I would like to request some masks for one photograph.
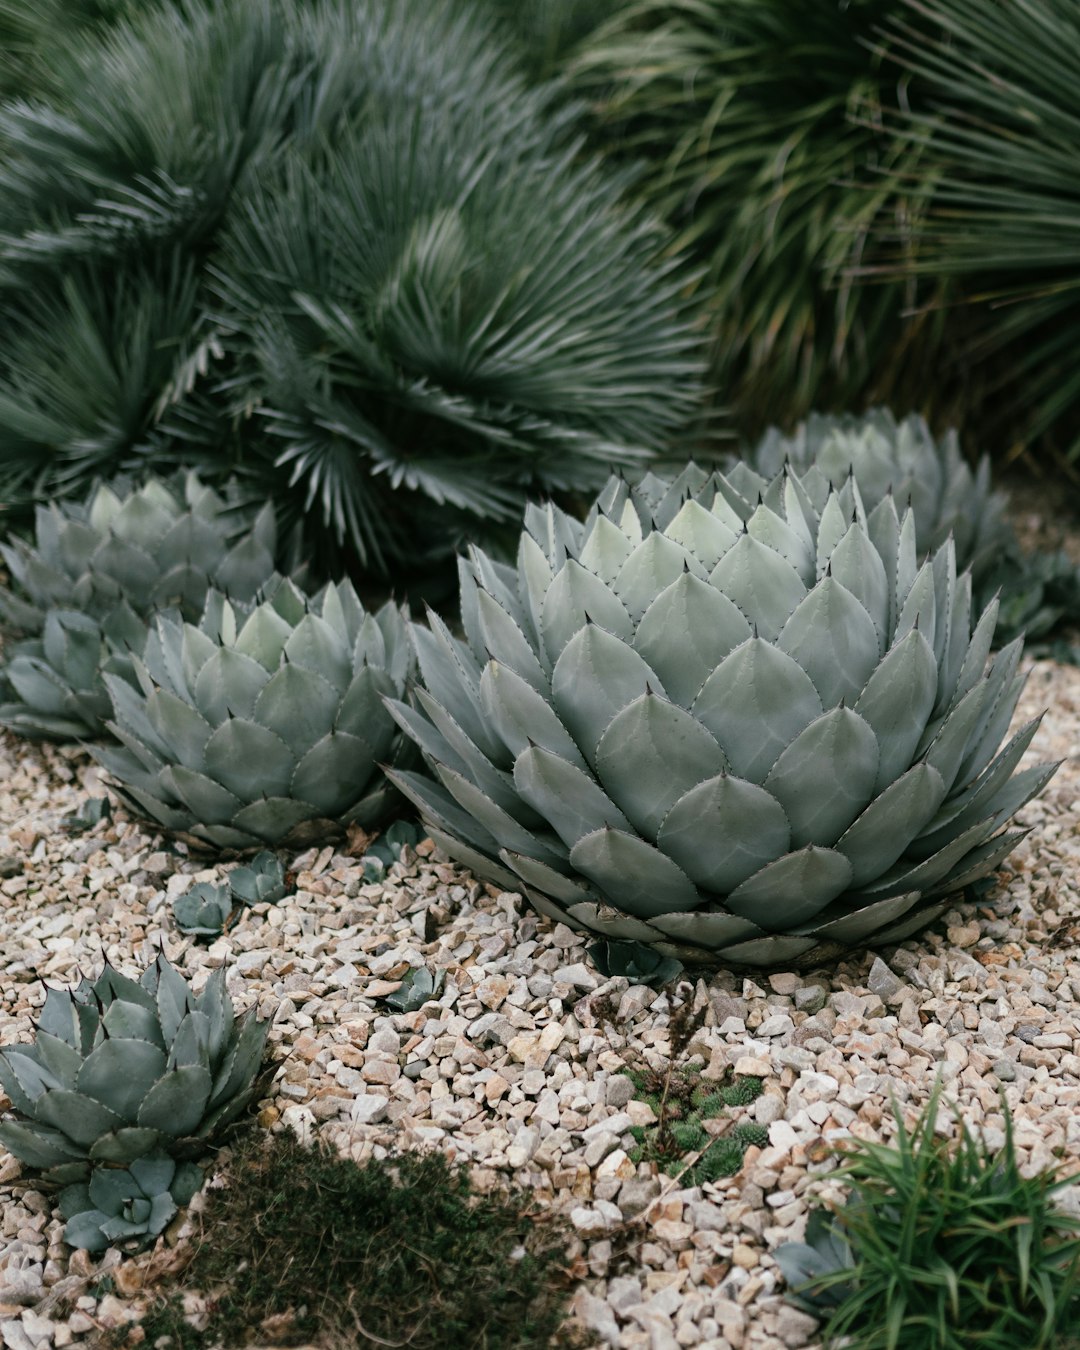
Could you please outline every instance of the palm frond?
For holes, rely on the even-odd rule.
[[[990,418],[1024,440],[1043,439],[1072,458],[1080,457],[1080,370],[1073,354],[1080,331],[1080,183],[1076,171],[1076,148],[1080,138],[1080,11],[1071,0],[920,0],[905,0],[906,10],[889,28],[899,60],[930,90],[922,110],[907,114],[906,131],[921,140],[934,172],[914,188],[925,200],[924,218],[912,248],[897,258],[894,239],[883,230],[884,259],[877,259],[877,269],[950,284],[973,329],[972,352],[995,371],[997,388]]]

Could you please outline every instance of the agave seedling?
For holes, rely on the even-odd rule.
[[[97,1253],[112,1245],[134,1253],[147,1246],[162,1232],[181,1206],[187,1205],[203,1183],[202,1171],[193,1163],[177,1163],[166,1154],[158,1153],[133,1161],[128,1168],[95,1167],[88,1181],[67,1186],[60,1194],[59,1206],[66,1223],[64,1237],[70,1246]]]
[[[180,931],[195,937],[217,937],[223,933],[235,908],[235,903],[229,887],[206,882],[195,883],[188,891],[176,897],[173,903],[173,914]]]
[[[255,856],[249,865],[235,867],[228,876],[229,888],[235,900],[244,905],[273,904],[282,899],[287,892],[286,874],[280,861],[275,854],[265,850]]]
[[[139,689],[110,675],[106,679],[116,718],[107,725],[123,746],[94,746],[93,753],[113,777],[115,791],[135,813],[214,847],[246,849],[296,840],[352,823],[369,826],[383,816],[395,797],[377,765],[398,759],[405,746],[381,698],[402,695],[412,663],[404,613],[392,602],[369,615],[349,582],[328,586],[310,601],[289,581],[277,586],[271,597],[245,612],[213,592],[199,627],[159,615],[142,659],[132,659]]]
[[[690,466],[674,483],[647,477],[637,489],[612,482],[582,525],[552,506],[529,510],[515,568],[477,553],[460,563],[463,642],[436,618],[413,630],[423,681],[412,706],[392,702],[393,715],[424,752],[437,781],[405,771],[390,776],[419,807],[430,836],[478,876],[524,893],[541,913],[598,937],[650,943],[679,961],[765,966],[830,959],[847,946],[901,940],[944,911],[951,894],[992,871],[1025,833],[1001,828],[1050,779],[1055,764],[1015,771],[1039,724],[1029,721],[998,751],[1020,694],[1018,640],[989,660],[997,603],[972,622],[970,574],[957,575],[951,542],[919,565],[913,512],[899,516],[890,494],[868,513],[853,479],[827,494],[820,509],[798,476],[787,472],[766,486],[762,501]]]
[[[136,982],[107,965],[95,982],[84,980],[72,990],[48,989],[33,1042],[0,1050],[0,1082],[12,1104],[15,1119],[0,1122],[0,1145],[53,1183],[85,1181],[93,1163],[129,1165],[159,1151],[179,1160],[194,1157],[245,1109],[254,1096],[270,1022],[257,1019],[253,1009],[238,1018],[225,988],[225,969],[216,969],[198,996],[162,953]]]
[[[63,740],[102,735],[111,708],[103,677],[108,674],[131,680],[130,653],[140,653],[147,637],[147,618],[158,609],[176,607],[190,619],[201,614],[209,587],[216,586],[240,601],[250,601],[274,576],[275,529],[273,509],[267,504],[248,530],[231,525],[227,503],[190,473],[178,484],[153,479],[122,496],[109,485],[98,486],[85,503],[54,503],[38,508],[35,546],[15,539],[0,548],[12,582],[11,590],[0,589],[0,618],[9,634],[23,635],[8,651],[0,674],[5,700],[0,706],[0,722],[28,737]]]
[[[400,860],[403,847],[414,847],[423,837],[423,831],[413,823],[405,821],[394,821],[382,834],[376,843],[369,847],[362,859],[364,882],[368,883],[380,881],[388,868]]]
[[[900,505],[911,502],[920,559],[941,548],[952,536],[958,569],[970,568],[977,587],[998,561],[1003,550],[1015,550],[1015,536],[1004,518],[1006,496],[992,490],[989,458],[983,455],[974,474],[963,456],[954,429],[936,441],[923,418],[912,414],[899,422],[884,408],[859,416],[811,415],[790,438],[773,429],[766,434],[749,458],[749,465],[762,476],[762,489],[790,462],[820,511],[830,488],[837,489],[853,473],[866,511],[873,511],[889,492]]]

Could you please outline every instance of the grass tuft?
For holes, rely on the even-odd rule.
[[[826,1348],[843,1344],[849,1350],[1076,1350],[1080,1345],[1080,1219],[1053,1206],[1053,1193],[1071,1181],[1050,1170],[1026,1178],[1018,1171],[1010,1116],[1006,1108],[1006,1144],[994,1154],[960,1122],[958,1139],[942,1139],[934,1133],[941,1093],[939,1087],[910,1132],[895,1107],[898,1135],[894,1146],[859,1139],[843,1153],[844,1165],[834,1174],[851,1188],[847,1204],[834,1214],[814,1210],[807,1228],[807,1244],[790,1244],[775,1253],[789,1284],[791,1302],[828,1319],[821,1338]]]
[[[111,1343],[112,1350],[139,1343],[163,1350],[196,1350],[248,1344],[347,1346],[378,1344],[420,1350],[512,1350],[574,1344],[561,1329],[570,1281],[564,1269],[567,1231],[561,1220],[538,1214],[520,1192],[473,1194],[466,1171],[436,1153],[410,1153],[357,1166],[324,1146],[306,1147],[287,1133],[265,1142],[257,1136],[240,1144],[227,1165],[224,1188],[209,1191],[201,1241],[179,1284],[163,1292],[132,1335],[127,1327]],[[194,1327],[183,1315],[183,1294],[196,1292],[209,1299],[206,1326]]]

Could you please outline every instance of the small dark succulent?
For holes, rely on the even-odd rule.
[[[64,828],[70,833],[83,833],[111,819],[111,802],[107,796],[95,797],[91,796],[76,810],[67,814],[63,819]]]
[[[173,913],[180,931],[193,936],[218,937],[226,929],[235,906],[228,886],[202,882],[194,885],[186,892],[173,901]]]
[[[600,940],[588,946],[587,951],[598,971],[606,977],[620,976],[626,978],[631,985],[639,984],[659,987],[676,978],[683,969],[682,963],[675,958],[663,955],[658,951],[642,943],[632,941]]]
[[[61,1213],[67,1221],[64,1236],[70,1246],[97,1253],[112,1245],[130,1252],[141,1250],[161,1234],[182,1205],[187,1205],[203,1183],[201,1169],[191,1163],[178,1164],[165,1154],[159,1153],[133,1161],[128,1168],[96,1167],[87,1182],[73,1184],[62,1191],[58,1201]]]
[[[404,846],[415,847],[426,834],[417,824],[401,820],[393,822],[367,850],[362,859],[364,883],[380,881],[388,868],[401,859],[401,851]]]
[[[229,873],[228,884],[234,899],[243,905],[273,904],[282,899],[288,891],[285,871],[276,855],[264,849],[249,864],[236,867]]]
[[[426,1003],[437,998],[445,979],[445,971],[440,969],[433,975],[427,967],[420,967],[407,971],[398,990],[385,996],[385,1002],[399,1012],[410,1012],[418,1010]]]

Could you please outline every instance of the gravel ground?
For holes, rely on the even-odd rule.
[[[566,1212],[577,1233],[575,1314],[596,1347],[795,1349],[813,1345],[815,1322],[781,1302],[772,1249],[802,1233],[810,1197],[837,1195],[825,1146],[848,1135],[888,1139],[893,1098],[913,1117],[940,1072],[967,1123],[1003,1140],[999,1092],[1005,1088],[1024,1165],[1032,1169],[1080,1159],[1080,910],[1074,878],[1080,796],[1080,669],[1033,664],[1016,721],[1049,707],[1031,756],[1066,760],[1045,794],[1021,813],[1032,833],[1005,864],[996,888],[978,907],[958,904],[931,933],[829,970],[746,979],[726,972],[668,994],[600,978],[586,961],[582,939],[448,864],[427,840],[380,883],[364,885],[357,859],[314,849],[293,860],[297,891],[279,905],[250,910],[230,934],[206,948],[183,938],[170,920],[170,898],[196,880],[221,876],[123,816],[80,837],[61,828],[62,816],[102,787],[98,771],[83,754],[0,739],[0,1044],[28,1039],[45,978],[60,983],[99,969],[103,955],[128,972],[142,967],[160,947],[198,984],[224,963],[235,1002],[272,1016],[271,1048],[283,1060],[259,1116],[263,1126],[326,1136],[358,1160],[403,1145],[434,1145],[472,1164],[480,1186],[511,1179]],[[98,1264],[62,1243],[62,1224],[14,1161],[0,1152],[0,1338],[12,1350],[88,1344],[99,1330],[136,1314],[148,1276],[191,1222],[179,1217],[156,1256],[124,1260],[113,1250]],[[764,1095],[727,1115],[766,1125],[770,1144],[749,1150],[739,1175],[690,1190],[630,1158],[630,1126],[653,1118],[620,1070],[629,1063],[666,1067],[673,1005],[687,998],[706,1015],[680,1061],[718,1078],[730,1067],[765,1077]],[[446,971],[437,1006],[393,1016],[381,1001],[407,967],[425,964]],[[599,1015],[596,996],[608,993],[618,1007],[617,1029]],[[97,1298],[90,1292],[102,1267],[110,1268],[116,1292]]]

